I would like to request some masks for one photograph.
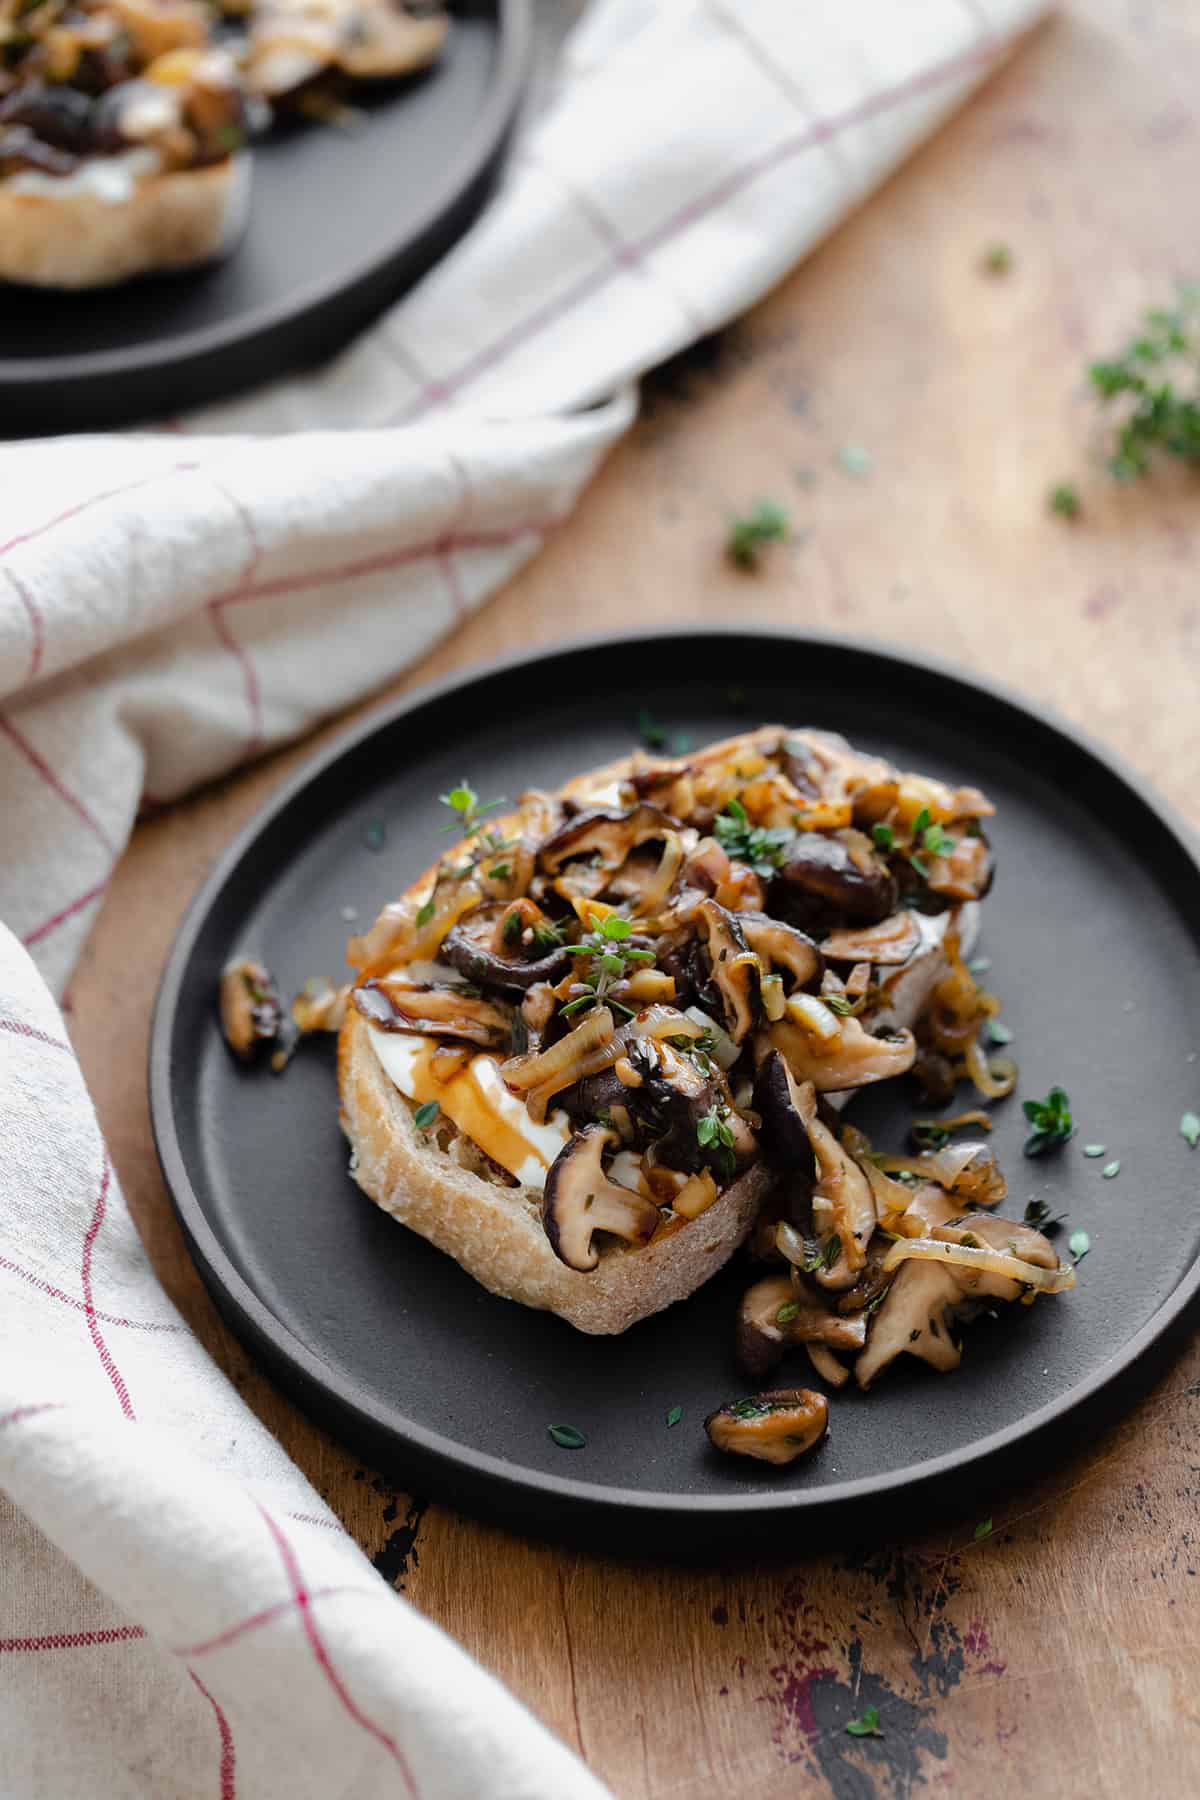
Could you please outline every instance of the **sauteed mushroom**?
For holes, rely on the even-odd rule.
[[[800,930],[762,913],[739,912],[737,919],[747,943],[765,968],[784,968],[791,974],[797,989],[815,991],[819,990],[825,970],[824,951]]]
[[[284,1012],[273,976],[264,965],[252,959],[242,958],[230,963],[223,972],[219,992],[219,1005],[223,1033],[230,1048],[240,1061],[251,1062],[262,1048],[279,1044],[284,1030]]]
[[[537,904],[525,898],[512,902],[497,902],[475,908],[453,927],[443,942],[442,955],[473,982],[519,995],[542,981],[553,982],[560,978],[571,963],[559,936]]]
[[[399,979],[373,978],[353,990],[352,998],[357,1009],[371,1024],[386,1031],[417,1033],[468,1041],[489,1049],[499,1049],[511,1042],[512,1008],[455,987],[417,987]]]
[[[597,1230],[613,1234],[630,1243],[643,1243],[653,1235],[661,1216],[657,1205],[608,1180],[601,1163],[605,1150],[619,1146],[617,1134],[600,1125],[591,1125],[571,1138],[549,1169],[544,1190],[543,1221],[548,1239],[560,1260],[573,1269],[586,1273],[598,1266],[599,1254],[592,1240]]]
[[[841,1315],[819,1301],[810,1289],[798,1288],[790,1276],[766,1276],[747,1290],[740,1305],[736,1329],[736,1355],[740,1367],[750,1380],[761,1380],[776,1366],[789,1346],[813,1343],[841,1350],[860,1350],[867,1338],[867,1320],[864,1314]]]
[[[803,924],[828,925],[848,922],[870,924],[886,919],[895,909],[897,894],[896,880],[865,834],[848,829],[830,833],[807,831],[799,834],[772,885],[772,898]]]
[[[739,919],[711,898],[705,898],[697,908],[696,922],[709,959],[712,983],[722,999],[725,1027],[734,1042],[740,1044],[752,1028],[754,1021],[756,992],[760,968],[743,935]]]
[[[823,1039],[797,1021],[791,1014],[758,1034],[756,1042],[764,1055],[771,1049],[781,1050],[796,1081],[812,1081],[820,1092],[840,1092],[906,1073],[916,1058],[916,1041],[907,1030],[887,1036],[870,1036],[858,1019],[851,1017],[837,1019],[838,1030]]]
[[[790,1464],[820,1443],[828,1428],[828,1406],[825,1396],[807,1388],[770,1391],[722,1407],[705,1419],[705,1428],[715,1449],[779,1465]]]
[[[585,811],[569,820],[541,845],[538,855],[539,865],[553,875],[573,858],[595,857],[602,868],[615,872],[642,843],[663,840],[680,829],[680,822],[650,803],[643,803],[626,812],[598,808]]]

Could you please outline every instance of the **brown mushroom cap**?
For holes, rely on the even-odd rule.
[[[896,909],[897,884],[884,859],[875,850],[870,839],[857,830],[847,829],[830,833],[800,832],[772,886],[774,895],[798,917],[811,924],[875,923],[888,917]]]
[[[825,1396],[812,1390],[797,1388],[766,1392],[722,1406],[705,1420],[705,1429],[714,1447],[729,1454],[742,1455],[777,1465],[791,1464],[822,1441],[828,1429],[828,1405]]]
[[[821,1041],[787,1016],[759,1033],[755,1040],[756,1054],[763,1058],[773,1049],[781,1050],[797,1083],[811,1081],[820,1092],[840,1092],[906,1073],[916,1058],[917,1048],[912,1032],[905,1030],[886,1037],[869,1035],[857,1017],[842,1017],[836,1040]]]
[[[512,902],[497,902],[474,908],[453,927],[443,942],[440,954],[472,982],[519,995],[540,982],[555,982],[569,967],[570,959],[562,945],[539,946],[537,933],[549,929],[549,921],[533,901],[522,899]]]
[[[759,1067],[755,1082],[753,1097],[754,1108],[762,1117],[764,1142],[772,1159],[811,1183],[816,1177],[817,1167],[798,1091],[782,1052],[775,1050],[770,1052]]]
[[[867,1318],[861,1313],[844,1317],[787,1275],[771,1275],[755,1283],[743,1297],[737,1318],[735,1345],[738,1364],[751,1380],[761,1380],[781,1359],[787,1346],[803,1344],[822,1344],[832,1349],[861,1350],[867,1339]]]
[[[794,926],[773,918],[767,914],[743,911],[737,914],[738,923],[750,949],[756,954],[764,967],[783,968],[790,972],[798,989],[816,992],[820,987],[825,970],[825,957],[814,941]]]
[[[593,1124],[571,1138],[551,1166],[546,1179],[543,1203],[543,1225],[554,1252],[567,1266],[585,1273],[597,1268],[600,1256],[592,1240],[597,1230],[611,1233],[634,1245],[646,1242],[653,1234],[662,1217],[656,1204],[609,1181],[602,1168],[604,1150],[619,1147],[619,1135],[602,1126]]]
[[[567,862],[576,857],[596,856],[603,868],[615,872],[642,843],[662,840],[681,829],[680,822],[659,808],[648,803],[642,803],[626,812],[602,808],[588,809],[569,820],[541,844],[538,854],[538,865],[553,875]]]
[[[352,991],[354,1007],[373,1025],[385,1031],[426,1034],[471,1042],[489,1049],[506,1048],[511,1041],[512,1009],[502,1002],[485,999],[452,986],[416,987],[395,978],[372,978]]]

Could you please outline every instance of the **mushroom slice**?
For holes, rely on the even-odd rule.
[[[755,1053],[765,1057],[773,1049],[781,1050],[796,1081],[811,1081],[821,1092],[839,1092],[903,1074],[912,1066],[918,1050],[911,1031],[903,1030],[887,1037],[869,1035],[857,1017],[840,1018],[840,1029],[833,1038],[823,1039],[788,1015],[758,1034]]]
[[[710,962],[712,981],[721,996],[725,1015],[724,1023],[730,1037],[739,1045],[744,1040],[754,1024],[757,985],[761,971],[757,957],[750,951],[737,916],[707,897],[697,908],[696,922]]]
[[[448,16],[441,12],[420,16],[411,15],[404,6],[379,0],[372,4],[361,2],[350,8],[346,29],[339,46],[337,61],[347,74],[357,79],[393,78],[425,67],[435,59],[442,48],[449,26]]]
[[[543,1225],[552,1248],[561,1261],[571,1268],[586,1273],[596,1268],[600,1257],[592,1239],[597,1230],[611,1233],[634,1245],[647,1242],[657,1228],[661,1215],[657,1205],[608,1180],[601,1162],[605,1149],[619,1147],[619,1136],[598,1123],[573,1136],[552,1164],[546,1178],[543,1205]]]
[[[413,987],[396,978],[372,978],[352,992],[355,1008],[373,1025],[386,1031],[418,1033],[464,1040],[491,1049],[505,1048],[511,1040],[512,1008],[468,993],[457,987]]]
[[[881,1371],[902,1354],[914,1355],[944,1373],[960,1366],[961,1348],[952,1335],[948,1316],[962,1296],[952,1270],[935,1264],[912,1262],[903,1266],[895,1277],[874,1320],[865,1350],[854,1365],[857,1383],[865,1391]]]
[[[449,932],[441,948],[446,960],[480,986],[500,988],[518,995],[542,981],[554,982],[566,971],[571,960],[552,926],[536,903],[526,898],[510,902],[498,902],[479,907],[464,916]]]
[[[754,1109],[762,1117],[764,1140],[772,1158],[811,1184],[816,1178],[817,1166],[805,1119],[809,1111],[802,1101],[783,1054],[775,1049],[764,1060],[757,1072],[753,1096]]]
[[[868,837],[853,828],[833,832],[808,831],[799,833],[771,887],[777,899],[807,922],[830,925],[845,922],[873,924],[885,919],[896,909],[897,882]]]
[[[721,1407],[705,1420],[705,1429],[714,1447],[729,1454],[741,1455],[779,1465],[791,1464],[822,1441],[828,1429],[828,1405],[825,1396],[809,1389],[796,1388],[766,1392]]]
[[[850,1287],[866,1264],[868,1247],[877,1222],[874,1194],[866,1175],[817,1115],[816,1094],[810,1083],[795,1092],[817,1163],[817,1178],[812,1197],[813,1226],[818,1237],[828,1244],[831,1234],[839,1240],[840,1253],[831,1265],[826,1258],[813,1277],[819,1286],[838,1290]]]
[[[1023,1224],[983,1214],[969,1214],[950,1224],[931,1225],[929,1238],[903,1239],[890,1247],[884,1266],[904,1256],[870,1332],[867,1347],[856,1363],[856,1380],[866,1389],[878,1373],[900,1354],[910,1354],[943,1371],[958,1367],[962,1350],[952,1336],[952,1321],[956,1311],[970,1311],[983,1299],[1014,1302],[1026,1287],[1040,1286],[1052,1292],[1073,1284],[1073,1271],[1061,1268],[1052,1246],[1042,1234]]]
[[[922,944],[923,934],[916,915],[910,909],[901,909],[876,925],[857,927],[850,926],[830,931],[822,941],[822,952],[828,960],[851,963],[863,962],[886,965],[900,965],[907,962]]]
[[[822,1344],[834,1349],[859,1350],[867,1342],[867,1318],[862,1314],[842,1315],[821,1304],[813,1294],[798,1288],[789,1275],[771,1275],[755,1283],[744,1295],[737,1319],[735,1345],[738,1365],[751,1380],[763,1379],[780,1360],[788,1346],[803,1344]]]
[[[243,958],[231,962],[223,972],[219,986],[219,1008],[223,1033],[231,1051],[242,1061],[249,1063],[261,1049],[280,1044],[284,1028],[284,1013],[273,976],[264,965],[252,959]]]
[[[554,875],[572,858],[596,857],[603,868],[613,871],[619,869],[633,851],[644,843],[665,840],[680,829],[679,821],[657,807],[646,802],[623,812],[599,808],[586,810],[569,820],[539,846],[538,859],[541,868]]]
[[[797,988],[816,992],[820,987],[825,969],[825,958],[822,950],[800,930],[762,913],[740,912],[736,917],[749,947],[764,966],[787,969],[793,977]]]

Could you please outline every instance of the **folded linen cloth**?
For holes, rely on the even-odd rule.
[[[525,561],[635,415],[638,375],[753,302],[955,105],[1042,8],[1038,0],[845,0],[802,9],[789,0],[597,0],[567,42],[544,113],[527,133],[496,203],[440,268],[328,367],[152,433],[45,441],[0,449],[0,784],[7,839],[1,871],[0,1048],[0,1789],[14,1800],[65,1800],[78,1794],[312,1800],[402,1795],[571,1800],[603,1790],[512,1698],[386,1586],[183,1326],[158,1286],[133,1229],[57,1010],[30,958],[53,987],[65,982],[141,804],[171,799],[303,730],[413,662]]]

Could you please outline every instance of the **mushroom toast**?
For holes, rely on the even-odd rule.
[[[232,248],[244,225],[248,208],[249,158],[243,149],[252,115],[235,60],[212,42],[212,12],[196,0],[0,0],[0,279],[42,286],[79,289],[111,284],[148,271],[183,268],[205,262]]]
[[[445,1251],[494,1293],[555,1312],[586,1333],[614,1333],[689,1294],[721,1267],[750,1231],[768,1196],[834,1153],[829,1108],[859,1087],[917,1069],[931,1086],[974,1074],[994,1093],[1008,1091],[979,1049],[979,1032],[996,1003],[980,993],[961,962],[993,865],[982,822],[992,809],[981,793],[904,773],[825,732],[768,726],[671,761],[637,754],[496,817],[465,783],[444,797],[462,840],[347,948],[355,980],[345,996],[310,995],[297,1004],[301,1028],[340,1022],[338,1087],[355,1180],[376,1203]],[[820,1239],[840,1245],[835,1287],[858,1282],[878,1219],[875,1187],[830,1165],[809,1198]],[[268,1008],[247,989],[242,1013],[248,1047]]]

